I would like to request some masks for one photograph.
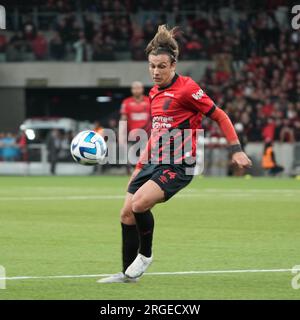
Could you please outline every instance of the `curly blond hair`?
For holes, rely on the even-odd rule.
[[[169,55],[171,59],[171,62],[176,62],[179,54],[179,49],[178,44],[175,38],[176,32],[177,34],[178,28],[176,27],[170,29],[164,24],[165,25],[160,25],[156,34],[152,40],[150,41],[145,50],[147,56],[150,54],[156,55],[160,54],[165,53]]]

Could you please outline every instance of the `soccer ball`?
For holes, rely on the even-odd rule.
[[[70,146],[71,155],[75,161],[83,165],[94,165],[99,163],[106,157],[107,147],[106,143],[101,135],[95,132],[90,130],[86,130],[78,133],[73,139]]]

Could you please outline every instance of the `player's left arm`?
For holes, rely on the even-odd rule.
[[[226,138],[229,144],[229,147],[232,158],[232,162],[236,164],[240,168],[249,167],[253,166],[251,161],[246,154],[242,149],[241,145],[233,125],[230,119],[226,113],[221,109],[214,105],[212,111],[207,116],[216,122]]]
[[[239,166],[240,168],[247,167],[251,167],[252,163],[246,154],[242,149],[241,145],[231,120],[225,112],[214,104],[214,103],[210,98],[195,82],[191,82],[189,86],[186,91],[187,104],[189,108],[191,108],[200,112],[206,116],[217,122],[218,125],[221,130],[226,138],[229,144],[230,151],[232,158],[232,162]]]

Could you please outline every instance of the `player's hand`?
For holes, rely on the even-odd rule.
[[[240,168],[250,168],[252,166],[252,162],[244,152],[237,152],[233,154],[232,159],[232,163],[237,165]]]
[[[133,180],[138,174],[141,170],[141,168],[135,168],[129,180],[127,187],[128,188],[130,184]]]

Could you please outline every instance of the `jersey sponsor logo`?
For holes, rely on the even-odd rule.
[[[152,127],[154,129],[161,129],[166,128],[164,129],[169,129],[173,126],[169,123],[165,123],[153,122]]]
[[[158,121],[167,123],[168,122],[173,122],[174,120],[172,116],[167,116],[169,117],[163,116],[154,116],[153,119],[153,121],[156,121],[154,122]]]
[[[174,120],[172,116],[168,117],[162,116],[154,116],[152,120],[152,128],[155,129],[166,128],[168,129],[172,127],[172,124],[169,122],[173,122]]]
[[[131,115],[131,119],[135,121],[146,120],[148,119],[148,114],[143,112],[139,112],[141,113],[132,113]]]
[[[197,92],[192,94],[192,97],[196,100],[200,100],[202,97],[204,93],[202,89],[199,89]]]
[[[134,101],[133,101],[128,104],[131,106],[139,106],[137,105],[144,106],[148,104],[144,101],[138,103]]]

